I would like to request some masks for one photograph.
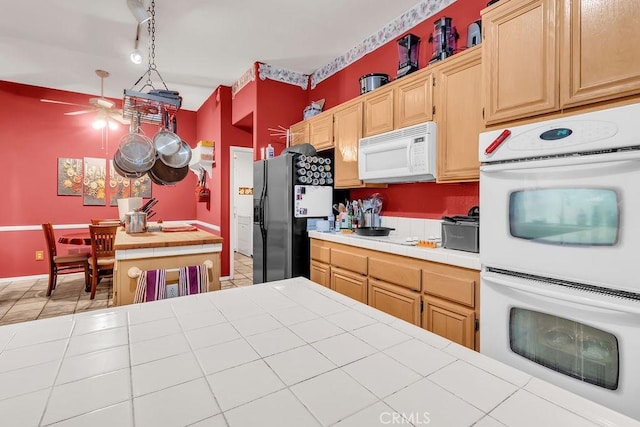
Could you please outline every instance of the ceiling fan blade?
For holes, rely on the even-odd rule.
[[[68,105],[84,107],[84,105],[73,103],[72,103],[61,101],[46,99],[40,99],[41,102],[56,104],[64,105]]]
[[[84,110],[69,112],[65,112],[64,115],[71,115],[71,116],[84,114],[93,112],[96,110],[92,109],[86,109],[88,110]]]
[[[109,109],[114,107],[115,103],[111,101],[104,98],[92,98],[89,100],[91,105],[102,108],[106,108]]]
[[[123,117],[123,113],[122,110],[112,110],[109,112],[109,116],[120,123],[126,125],[130,124],[130,120]]]

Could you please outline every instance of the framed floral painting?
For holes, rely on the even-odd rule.
[[[83,196],[84,206],[106,206],[106,159],[92,158],[84,158]]]
[[[62,158],[58,158],[58,169],[57,194],[61,196],[82,196],[83,178],[83,163],[82,159]]]

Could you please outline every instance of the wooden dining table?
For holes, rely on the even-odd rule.
[[[71,233],[60,235],[58,239],[58,243],[65,244],[91,246],[91,239],[89,231],[85,232],[79,232]]]

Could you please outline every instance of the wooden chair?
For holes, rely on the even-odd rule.
[[[46,223],[42,225],[45,236],[47,246],[49,265],[49,275],[48,286],[46,295],[50,296],[52,292],[56,287],[58,274],[66,274],[78,272],[84,269],[85,281],[85,290],[89,285],[89,254],[65,255],[57,255],[57,250],[55,237],[52,224]]]
[[[91,240],[91,256],[89,259],[89,275],[91,282],[91,294],[90,299],[94,299],[98,283],[102,278],[109,277],[113,277],[113,272],[115,261],[115,257],[114,242],[117,230],[119,226],[115,225],[89,225]]]

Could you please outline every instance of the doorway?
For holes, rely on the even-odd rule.
[[[238,256],[247,258],[250,260],[253,254],[253,237],[252,233],[253,219],[253,148],[231,147],[230,152],[231,168],[230,191],[230,227],[231,233],[230,237],[232,245],[233,253],[230,258],[231,262],[230,270],[233,280],[235,259]],[[248,261],[243,258],[245,266]]]

